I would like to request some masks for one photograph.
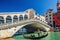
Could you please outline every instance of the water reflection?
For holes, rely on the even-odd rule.
[[[4,39],[0,39],[1,40],[16,40],[12,38],[6,38]]]

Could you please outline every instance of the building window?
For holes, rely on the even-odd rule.
[[[51,21],[50,22],[51,24]]]
[[[51,13],[50,11],[49,13]]]
[[[51,17],[50,18],[51,20]]]
[[[51,16],[51,15],[52,14],[48,15]]]
[[[46,17],[48,17],[47,15]]]

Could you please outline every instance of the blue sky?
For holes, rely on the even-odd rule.
[[[36,12],[37,13],[42,14],[47,13],[45,12],[49,9],[54,9],[55,12],[56,10],[56,6],[57,0],[0,0],[0,12],[18,12],[26,10],[30,8],[33,8]]]

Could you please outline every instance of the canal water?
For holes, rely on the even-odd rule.
[[[44,38],[40,39],[33,39],[36,40],[60,40],[60,32],[48,32],[48,36]],[[4,39],[0,39],[1,40],[33,40],[31,39],[26,39],[22,36],[24,35],[17,35],[19,36],[15,36],[11,38]]]

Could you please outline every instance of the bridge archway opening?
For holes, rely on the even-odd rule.
[[[4,23],[4,17],[2,16],[0,16],[0,24]]]
[[[13,22],[14,22],[18,21],[18,17],[15,15],[13,18]]]
[[[26,34],[33,33],[38,31],[38,29],[41,31],[46,31],[45,28],[42,27],[40,23],[31,23],[33,24],[29,24],[24,26],[17,31],[15,35],[22,34]]]
[[[23,19],[23,15],[20,15],[19,18],[20,21],[24,20]]]
[[[43,25],[39,23],[31,23],[33,24],[29,24],[23,27],[24,28],[25,28],[28,33],[31,33],[39,31],[38,30],[38,28],[41,32],[42,31],[46,32],[46,29],[40,25]]]
[[[8,23],[12,22],[12,20],[11,16],[7,16],[6,19],[6,23]]]
[[[24,20],[27,20],[28,19],[28,15],[24,15]]]

